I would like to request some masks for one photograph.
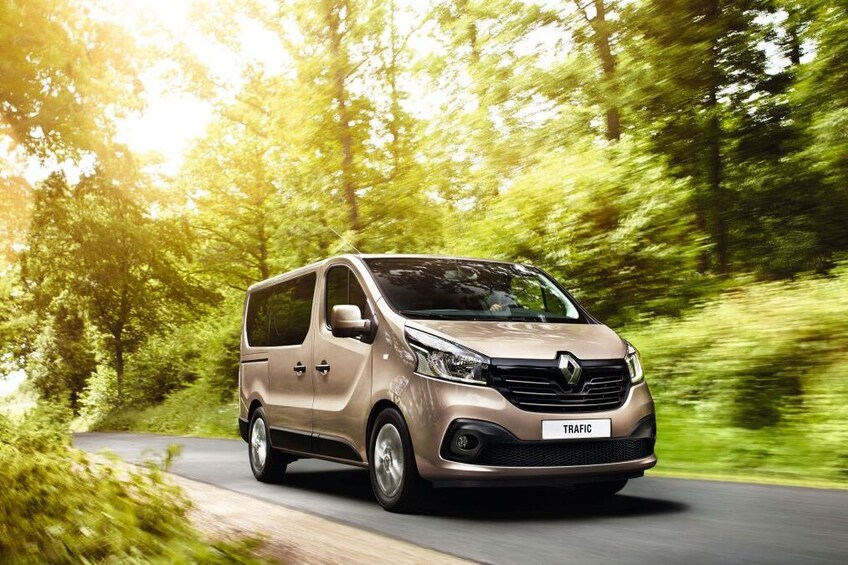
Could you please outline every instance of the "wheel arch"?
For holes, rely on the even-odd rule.
[[[365,436],[366,446],[366,454],[370,460],[370,449],[371,437],[373,430],[374,424],[378,415],[386,409],[392,408],[398,411],[406,423],[406,421],[403,412],[397,404],[387,399],[380,399],[372,408],[367,423]]]
[[[247,414],[247,419],[243,420],[239,416],[239,429],[240,435],[245,442],[247,442],[249,438],[248,439],[249,432],[248,428],[252,418],[256,410],[262,406],[261,402],[257,399],[253,399],[249,406]]]

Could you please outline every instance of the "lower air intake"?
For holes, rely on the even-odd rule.
[[[493,444],[485,446],[474,462],[479,465],[509,467],[557,467],[616,463],[640,459],[650,456],[653,451],[653,440],[646,438],[641,439],[618,439],[598,441],[558,443],[522,444]]]

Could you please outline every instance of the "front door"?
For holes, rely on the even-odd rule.
[[[315,381],[315,392],[313,429],[316,435],[316,452],[328,456],[357,461],[365,459],[365,429],[371,401],[371,345],[360,338],[342,338],[333,336],[330,324],[330,313],[333,306],[340,304],[350,304],[358,306],[364,317],[371,317],[365,294],[354,272],[343,263],[328,267],[323,280],[324,298],[315,334],[315,345],[313,357],[316,366]]]
[[[315,272],[279,283],[272,288],[268,300],[269,324],[269,379],[268,422],[271,429],[271,441],[274,446],[310,453],[312,446],[311,438],[313,423],[313,386],[314,370],[312,361],[313,353],[313,307],[317,277]]]

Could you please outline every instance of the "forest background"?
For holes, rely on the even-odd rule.
[[[235,437],[239,326],[245,289],[253,282],[355,247],[365,252],[460,254],[533,263],[553,273],[589,310],[640,348],[659,413],[658,472],[846,485],[848,479],[848,3],[844,0],[328,0],[162,1],[2,0],[0,11],[0,352],[8,414],[25,409],[31,396],[67,407],[77,429],[124,429]]]

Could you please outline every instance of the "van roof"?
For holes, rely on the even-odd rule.
[[[288,278],[314,271],[325,264],[340,258],[357,258],[361,260],[381,258],[444,259],[458,259],[496,263],[513,263],[509,261],[460,256],[425,254],[399,254],[351,253],[332,256],[316,262],[269,278],[259,282],[255,283],[248,288],[248,292],[252,292]]]

